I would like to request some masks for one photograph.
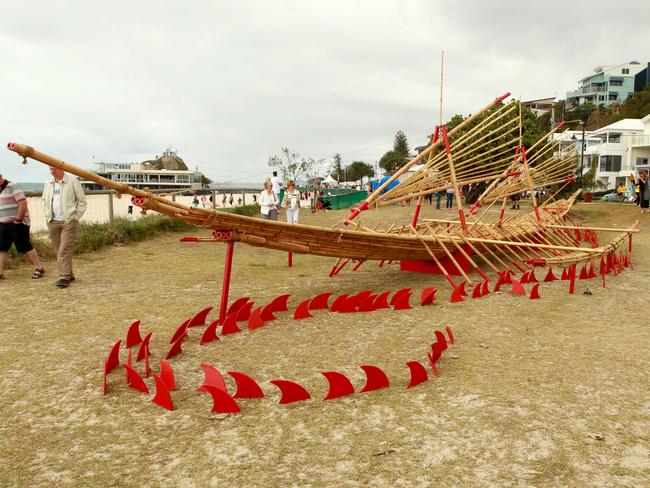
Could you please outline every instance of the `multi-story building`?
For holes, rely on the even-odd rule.
[[[202,188],[203,176],[200,172],[188,170],[183,160],[179,157],[174,149],[168,147],[160,158],[140,163],[94,163],[94,173],[117,182],[124,183],[135,188],[148,188],[152,190],[167,190],[174,191],[196,189]],[[105,188],[91,181],[81,180],[84,190],[100,190]]]
[[[566,97],[566,105],[568,110],[579,105],[590,103],[596,106],[608,106],[614,103],[621,103],[636,91],[641,91],[645,86],[644,79],[647,83],[650,64],[642,64],[637,61],[632,61],[628,63],[608,66],[600,66],[594,69],[595,73],[580,80],[578,90],[567,92]]]

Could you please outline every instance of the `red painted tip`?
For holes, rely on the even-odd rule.
[[[321,374],[329,381],[329,389],[328,393],[323,400],[329,400],[356,393],[354,387],[348,378],[340,372],[322,372]]]
[[[294,320],[310,318],[314,316],[309,312],[309,308],[310,298],[301,302],[297,307],[294,313]]]
[[[531,299],[537,299],[541,298],[539,292],[539,283],[536,283],[532,288],[529,297]]]
[[[227,372],[235,381],[237,386],[237,390],[233,397],[234,399],[243,398],[261,398],[265,396],[258,383],[249,376],[240,372]]]
[[[170,411],[174,411],[174,406],[167,385],[163,379],[154,373],[153,374],[156,386],[156,392],[154,397],[151,401],[156,404],[161,406],[166,409]]]
[[[299,384],[288,380],[271,380],[270,382],[280,389],[282,396],[279,402],[281,404],[291,403],[311,399],[309,392]]]
[[[105,367],[106,375],[112,371],[120,365],[119,352],[121,342],[121,338],[113,345],[106,359]]]
[[[512,93],[508,92],[503,95],[499,97],[494,100],[494,104],[497,104],[501,102],[510,96],[511,94]]]
[[[209,364],[203,363],[201,367],[204,373],[204,380],[203,385],[196,389],[197,392],[207,392],[206,386],[210,386],[226,391],[226,386],[223,377],[219,371],[213,366]]]
[[[379,368],[375,366],[371,365],[362,365],[360,366],[366,374],[366,385],[362,388],[361,393],[363,393],[380,389],[385,388],[389,386],[389,380],[385,372]]]
[[[411,377],[407,388],[411,388],[423,382],[428,380],[428,376],[425,367],[420,363],[416,361],[408,361],[407,365],[410,371]]]

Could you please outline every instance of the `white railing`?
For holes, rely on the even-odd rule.
[[[631,136],[631,145],[634,146],[650,146],[650,135],[633,135],[635,136]]]

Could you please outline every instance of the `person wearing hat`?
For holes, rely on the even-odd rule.
[[[0,174],[0,279],[4,278],[3,272],[7,254],[13,243],[18,252],[26,255],[35,267],[32,275],[33,279],[41,278],[45,272],[37,252],[33,247],[30,240],[30,219],[26,197],[20,186],[6,179]]]

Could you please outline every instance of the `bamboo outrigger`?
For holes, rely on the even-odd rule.
[[[350,259],[362,262],[372,260],[427,261],[455,287],[452,276],[460,276],[472,285],[471,272],[476,271],[487,281],[482,265],[499,274],[517,269],[522,272],[535,266],[553,265],[566,266],[595,261],[615,254],[623,242],[628,238],[631,252],[632,234],[638,231],[636,222],[632,227],[619,230],[577,226],[570,218],[569,211],[581,190],[563,199],[548,198],[541,205],[533,198],[533,212],[505,217],[506,198],[524,191],[534,192],[536,188],[563,187],[571,181],[575,172],[575,156],[561,152],[545,137],[527,149],[521,145],[521,116],[516,114],[517,103],[502,104],[507,95],[498,98],[451,130],[442,125],[437,127],[430,145],[406,164],[374,192],[342,222],[330,228],[263,220],[210,209],[189,207],[155,194],[107,179],[22,144],[9,143],[8,148],[26,159],[30,158],[112,189],[121,194],[131,194],[134,205],[213,230],[214,239],[291,252],[333,257],[345,262]],[[359,216],[368,208],[393,204],[412,199],[419,201],[412,225],[390,225],[384,228],[368,228],[361,223]],[[454,188],[458,210],[458,220],[418,219],[423,196]],[[481,191],[479,198],[467,209],[463,208],[461,189],[470,185]],[[485,211],[476,215],[483,205],[488,207],[501,202],[500,219],[490,222],[484,219]],[[401,175],[422,161],[421,168],[405,180],[388,189]],[[618,234],[606,244],[600,244],[597,233],[614,231]]]

